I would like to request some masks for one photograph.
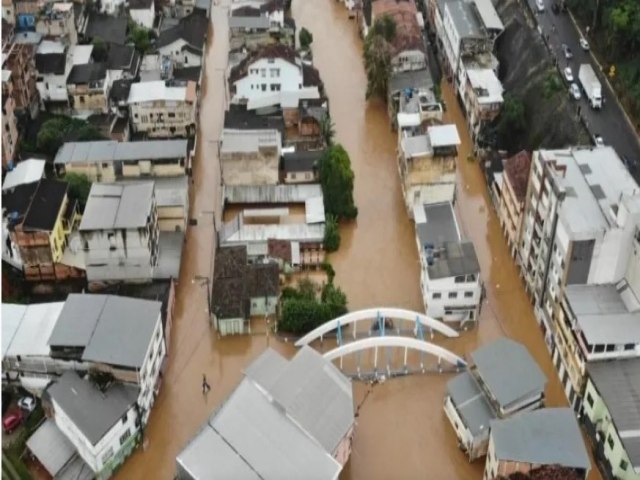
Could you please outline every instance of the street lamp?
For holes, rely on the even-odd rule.
[[[209,276],[196,275],[192,280],[192,285],[199,281],[199,286],[203,286],[206,285],[207,297],[207,310],[211,319],[212,313],[211,290],[211,281]]]

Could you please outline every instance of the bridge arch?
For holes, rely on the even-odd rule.
[[[421,326],[440,333],[448,337],[458,337],[460,333],[442,322],[421,313],[404,309],[381,307],[361,310],[351,312],[327,322],[308,333],[297,341],[295,345],[299,347],[306,345],[328,333],[331,331],[362,320],[373,320],[381,317],[409,321],[416,323],[416,327]]]

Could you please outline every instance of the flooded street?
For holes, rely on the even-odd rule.
[[[337,134],[335,139],[344,145],[350,155],[355,173],[355,200],[360,212],[356,223],[343,227],[341,250],[330,257],[336,271],[336,283],[347,292],[350,310],[376,306],[392,306],[420,310],[419,267],[413,228],[404,208],[396,161],[396,136],[390,129],[384,104],[365,102],[366,81],[361,58],[361,41],[343,6],[332,0],[293,0],[293,15],[299,29],[304,26],[313,33],[314,62],[324,81]],[[199,222],[188,230],[177,296],[168,367],[145,434],[145,447],[138,450],[118,472],[117,479],[171,479],[174,474],[175,456],[237,384],[244,368],[269,345],[289,356],[294,352],[293,348],[263,334],[219,339],[208,324],[205,288],[191,282],[193,276],[210,274],[213,232],[212,209],[220,222],[220,179],[215,147],[222,124],[225,96],[223,78],[227,52],[226,9],[214,5],[212,15],[215,37],[210,30],[203,87],[197,158],[194,163],[195,184],[191,196],[191,216]],[[362,403],[351,458],[340,477],[345,480],[376,479],[481,479],[484,461],[470,464],[457,448],[456,438],[442,410],[445,385],[450,376],[418,375],[393,380],[374,387],[367,397],[367,386],[354,383],[356,402]],[[458,210],[463,231],[476,245],[489,300],[483,308],[478,328],[445,343],[439,336],[434,340],[463,355],[501,334],[525,342],[549,378],[546,403],[551,406],[567,404],[531,309],[489,201],[484,180],[476,163],[465,160],[471,148],[460,110],[449,87],[443,86],[443,95],[449,109],[447,117],[457,123],[462,142],[459,165]],[[205,373],[213,390],[204,398],[200,391],[201,374]]]

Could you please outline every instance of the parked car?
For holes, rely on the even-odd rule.
[[[574,79],[572,72],[571,67],[566,67],[563,71],[564,76],[567,81],[567,82],[571,83],[575,80]]]
[[[597,147],[601,147],[605,146],[604,140],[603,140],[602,136],[598,134],[594,134],[593,137],[593,141],[595,146]]]
[[[536,6],[537,10],[539,13],[543,13],[545,10],[544,0],[536,0]]]
[[[12,432],[22,424],[23,420],[23,415],[21,409],[14,409],[9,412],[3,417],[2,422],[4,432],[8,434]]]
[[[585,51],[589,51],[589,45],[587,41],[584,37],[580,37],[579,42],[581,48]]]
[[[32,412],[35,408],[36,404],[36,400],[33,397],[29,396],[24,396],[18,400],[18,406],[23,410],[28,413]]]
[[[573,58],[573,55],[571,50],[568,45],[564,44],[562,44],[561,48],[566,59],[570,59]]]
[[[581,96],[581,94],[580,89],[576,83],[571,83],[569,91],[570,91],[570,95],[576,100],[580,100]]]

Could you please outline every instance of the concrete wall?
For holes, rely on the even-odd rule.
[[[424,53],[419,50],[404,50],[392,58],[391,63],[393,72],[397,72],[419,70],[426,68],[426,58]]]
[[[146,9],[130,9],[129,13],[131,17],[137,24],[142,26],[148,29],[152,29],[154,24],[155,12],[154,2],[151,2],[150,8]]]
[[[14,112],[15,108],[15,104],[14,100],[10,94],[5,97],[5,92],[3,88],[3,96],[2,133],[2,164],[3,170],[8,164],[14,160],[15,152],[19,140],[18,135],[16,119]]]
[[[222,165],[222,171],[223,181],[225,185],[274,185],[278,183],[279,179],[279,167],[280,157],[278,149],[274,147],[272,148],[262,148],[257,152],[221,153],[220,158]]]

